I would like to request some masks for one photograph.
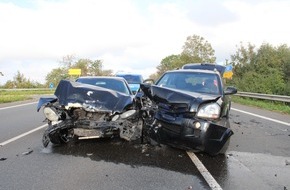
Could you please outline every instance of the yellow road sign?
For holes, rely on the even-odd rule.
[[[226,71],[228,72],[224,72],[223,77],[224,78],[231,79],[233,75],[233,72],[231,71]]]
[[[81,69],[69,69],[69,75],[81,75]]]

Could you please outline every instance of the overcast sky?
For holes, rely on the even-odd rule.
[[[123,71],[143,74],[145,78],[156,71],[156,67],[163,58],[172,54],[179,54],[187,37],[195,34],[204,37],[213,47],[218,64],[224,63],[236,50],[236,46],[242,42],[246,44],[250,42],[258,47],[263,43],[269,43],[275,46],[286,44],[290,47],[290,0],[284,0],[163,0],[0,0],[0,71],[5,75],[0,77],[0,84],[4,84],[8,80],[12,80],[18,70],[31,80],[45,83],[45,77],[52,69],[60,66],[60,60],[67,55],[74,55],[78,58],[99,59],[103,60],[104,69],[111,69],[115,72]]]

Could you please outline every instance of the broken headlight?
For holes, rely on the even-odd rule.
[[[197,113],[197,117],[204,118],[209,118],[214,119],[219,118],[220,113],[221,109],[219,105],[216,103],[212,103],[210,104],[206,104],[200,107],[199,111]]]
[[[124,119],[125,119],[135,114],[136,112],[136,110],[129,110],[125,112],[120,115],[121,118]]]
[[[52,107],[44,107],[43,112],[46,118],[51,121],[58,121],[59,119],[59,115],[57,113],[56,109]]]

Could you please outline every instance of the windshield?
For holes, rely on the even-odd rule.
[[[200,93],[211,94],[220,95],[221,91],[220,86],[221,86],[220,82],[218,75],[210,73],[188,72],[168,72],[170,73],[165,73],[162,77],[157,83],[156,85],[161,87],[165,87],[175,89],[187,91],[192,92],[196,92]]]
[[[117,75],[118,77],[122,77],[126,80],[128,84],[140,84],[144,81],[143,80],[141,75]]]
[[[78,81],[77,82],[93,85],[109,89],[123,93],[127,94],[129,95],[130,93],[126,85],[123,81],[114,79],[106,78],[80,78],[76,80]]]

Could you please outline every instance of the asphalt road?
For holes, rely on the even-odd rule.
[[[46,149],[42,145],[41,140],[44,129],[42,121],[44,118],[41,112],[36,113],[36,103],[26,103],[26,105],[6,108],[13,105],[0,105],[0,158],[0,189],[106,189],[219,189],[209,184],[202,174],[207,173],[204,171],[200,172],[195,164],[185,151],[164,146],[160,147],[153,147],[120,141],[96,140],[82,141],[62,146],[55,146],[49,145]],[[266,111],[241,105],[234,104],[230,116],[231,126],[235,134],[232,136],[229,149],[225,156],[211,157],[202,153],[196,153],[196,155],[219,186],[223,189],[273,189],[290,190],[290,116]],[[240,112],[245,111],[267,117],[263,118]],[[41,128],[31,132],[37,127]],[[19,135],[26,134],[15,139]]]

